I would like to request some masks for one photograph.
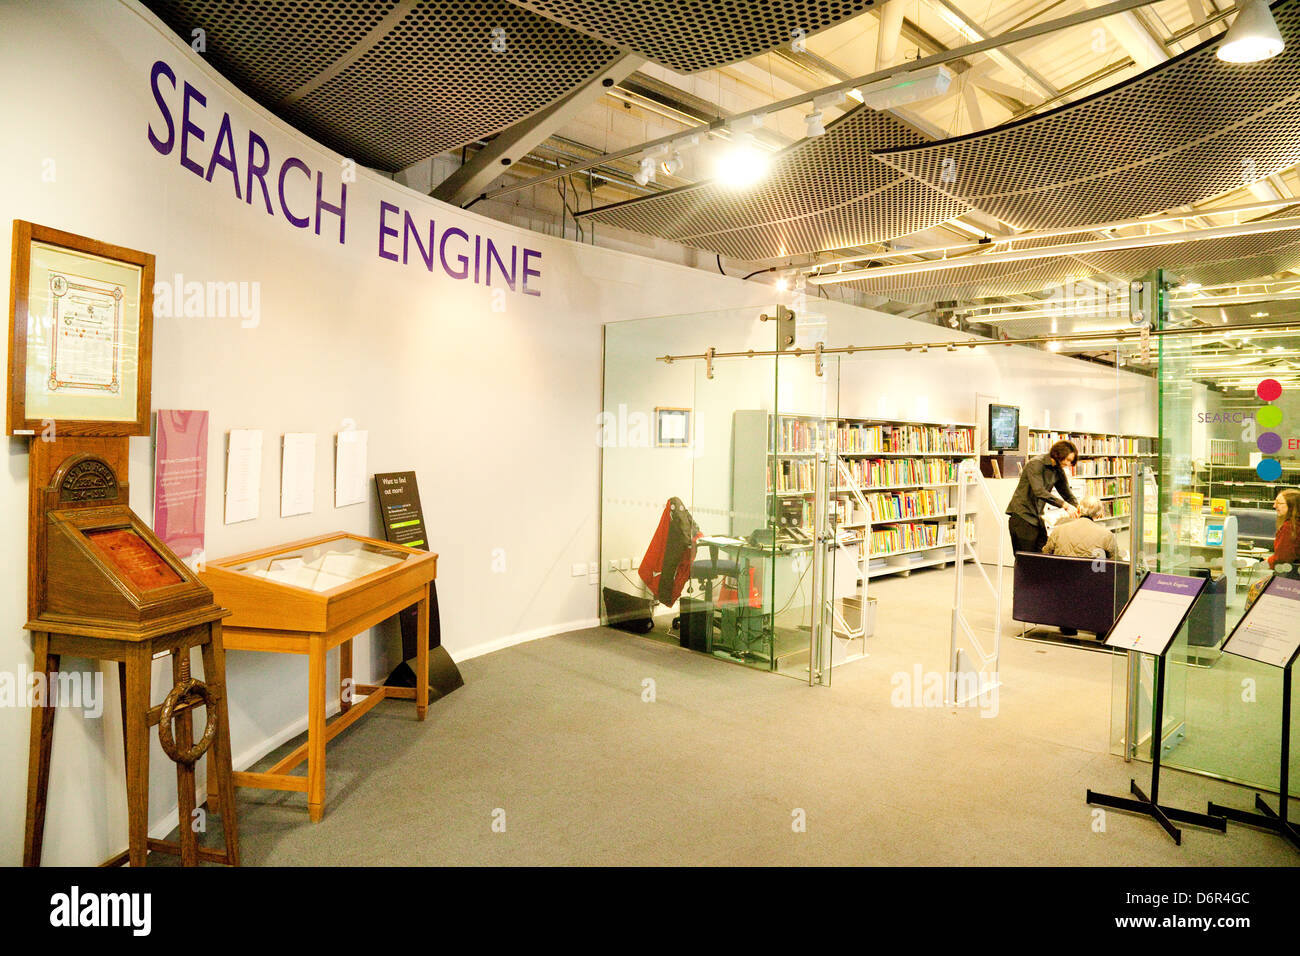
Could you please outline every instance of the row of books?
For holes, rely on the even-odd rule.
[[[1079,460],[1074,467],[1074,476],[1083,478],[1100,476],[1121,475],[1131,475],[1133,467],[1133,459],[1121,457],[1101,457],[1097,458]]]
[[[832,442],[841,454],[867,454],[875,452],[906,453],[974,453],[974,429],[966,426],[947,426],[902,424],[892,425],[853,425],[839,424],[833,430]]]
[[[1083,478],[1084,494],[1103,498],[1115,496],[1127,496],[1131,494],[1132,479],[1126,478],[1113,478],[1109,479],[1093,478]]]
[[[1048,452],[1053,444],[1062,440],[1070,441],[1077,447],[1080,455],[1134,455],[1150,453],[1152,449],[1152,439],[1115,436],[1099,436],[1060,432],[1047,432],[1030,430],[1029,448],[1030,454],[1043,454]]]
[[[950,459],[932,458],[909,459],[905,458],[877,459],[860,458],[845,460],[845,464],[857,484],[862,488],[931,484],[956,483],[958,474],[958,462]]]
[[[1173,492],[1172,503],[1175,510],[1199,514],[1207,505],[1206,497],[1200,493],[1184,491]],[[1229,512],[1229,501],[1225,498],[1213,498],[1208,498],[1209,511],[1212,516],[1227,516]]]
[[[954,509],[952,491],[946,490],[923,490],[903,492],[864,494],[868,509],[870,522],[908,518],[933,517],[946,515]]]
[[[1103,508],[1108,516],[1115,517],[1120,517],[1129,515],[1131,511],[1131,500],[1128,498],[1119,498],[1111,500],[1102,501]]]
[[[821,422],[780,418],[779,423],[779,449],[781,454],[812,452],[816,450],[821,437]]]
[[[894,553],[955,544],[957,531],[954,523],[943,524],[920,523],[895,525],[871,531],[869,556],[878,557]],[[975,540],[975,524],[968,520],[966,530],[968,540]]]
[[[777,460],[774,476],[773,469],[767,469],[767,492],[813,492],[815,488],[814,462],[810,460]],[[774,478],[776,483],[773,489]]]

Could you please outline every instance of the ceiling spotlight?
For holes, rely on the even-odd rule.
[[[775,287],[778,291],[784,292],[788,290],[789,286],[789,280],[784,276],[776,278]]]
[[[1266,0],[1238,0],[1236,17],[1217,50],[1217,55],[1220,60],[1233,63],[1251,63],[1271,59],[1284,49],[1284,42]]]
[[[655,179],[655,160],[651,157],[645,157],[640,160],[638,172],[633,177],[635,182],[639,185],[644,187]]]
[[[673,152],[670,156],[661,163],[661,168],[664,174],[671,176],[678,174],[683,169],[683,161],[679,152]]]
[[[821,136],[825,134],[826,130],[823,120],[823,114],[819,109],[808,114],[803,118],[806,125],[806,137],[813,138]]]
[[[768,158],[766,153],[755,145],[750,137],[742,135],[736,137],[721,152],[716,159],[714,169],[714,176],[722,185],[734,188],[743,188],[753,184],[763,177],[768,167]]]
[[[956,329],[960,327],[960,319],[956,314],[948,316],[947,323],[951,328]]]
[[[1054,352],[1059,352],[1061,348],[1060,342],[1055,340],[1051,340],[1047,344],[1048,349]]]

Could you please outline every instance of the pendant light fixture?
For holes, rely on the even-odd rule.
[[[1266,0],[1237,0],[1237,14],[1223,41],[1218,48],[1217,55],[1220,60],[1232,63],[1251,63],[1271,59],[1284,49],[1284,42]]]

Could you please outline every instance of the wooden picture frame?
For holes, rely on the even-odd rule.
[[[154,255],[21,220],[13,220],[6,417],[6,434],[114,437],[150,434]],[[38,336],[29,335],[33,307],[46,328]],[[41,283],[34,297],[32,291],[34,255],[36,277]],[[58,352],[58,345],[66,346],[62,363]]]
[[[690,447],[692,431],[692,409],[677,407],[655,407],[654,412],[654,424],[655,446],[660,447]],[[673,427],[665,429],[671,423]],[[684,422],[684,428],[680,427]]]

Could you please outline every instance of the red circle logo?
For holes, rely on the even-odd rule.
[[[1278,381],[1273,379],[1267,379],[1260,382],[1257,388],[1257,394],[1260,399],[1267,402],[1271,402],[1277,400],[1281,395],[1282,391],[1282,387]]]

